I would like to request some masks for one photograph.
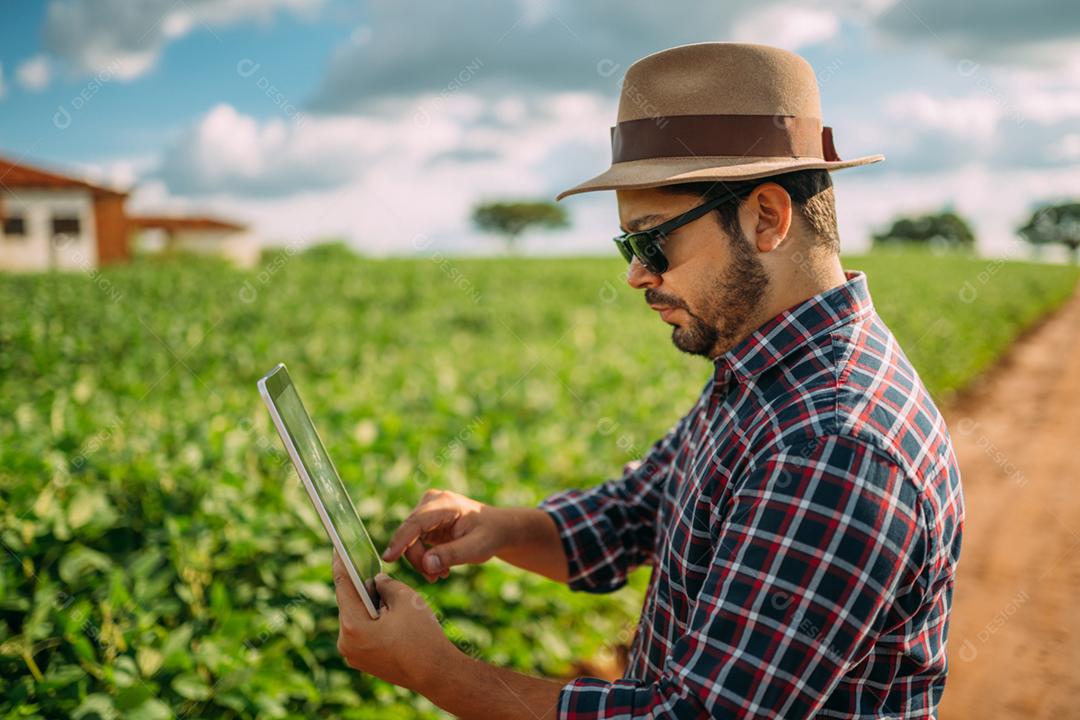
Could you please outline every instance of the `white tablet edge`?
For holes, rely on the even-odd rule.
[[[271,417],[291,459],[293,465],[303,483],[338,554],[347,568],[349,575],[369,614],[374,619],[378,619],[379,614],[367,592],[360,577],[331,521],[323,503],[316,490],[313,482],[307,472],[291,439],[286,430],[275,405],[265,385],[265,379],[283,365],[279,366],[259,380],[257,384],[261,395],[270,412]]]

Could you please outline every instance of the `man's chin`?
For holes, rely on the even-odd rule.
[[[713,349],[714,343],[707,340],[679,325],[673,323],[672,341],[676,348],[681,351],[688,354],[703,356],[708,356]]]

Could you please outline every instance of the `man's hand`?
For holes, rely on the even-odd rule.
[[[350,667],[363,671],[397,685],[419,691],[431,675],[438,672],[460,652],[445,635],[434,613],[423,598],[407,585],[380,572],[375,578],[376,588],[381,600],[379,619],[371,619],[349,576],[343,562],[335,550],[333,562],[334,581],[339,609],[339,630],[338,649]]]
[[[397,529],[382,557],[387,561],[394,561],[404,553],[409,562],[429,581],[448,576],[450,566],[468,563],[483,563],[495,555],[509,540],[510,532],[505,511],[450,491],[428,490],[411,513]]]

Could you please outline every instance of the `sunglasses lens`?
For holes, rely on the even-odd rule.
[[[621,238],[617,237],[614,239],[621,255],[622,255],[628,264],[633,260],[633,251],[627,242]]]
[[[652,237],[643,234],[631,236],[629,240],[634,252],[649,271],[655,273],[663,273],[667,268],[667,261],[657,242]]]

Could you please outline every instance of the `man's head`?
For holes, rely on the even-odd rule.
[[[630,264],[627,280],[632,287],[645,290],[645,299],[673,328],[672,341],[682,351],[714,358],[730,349],[761,323],[804,297],[809,288],[817,288],[839,269],[839,242],[831,177],[826,169],[810,169],[750,180],[677,184],[644,189],[616,189],[622,230],[635,231],[651,228],[717,196],[736,196],[705,215],[670,233],[662,248],[670,266],[661,274],[648,271],[636,257]]]

